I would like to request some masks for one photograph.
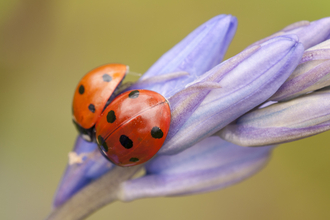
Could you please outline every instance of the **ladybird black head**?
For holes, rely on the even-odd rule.
[[[84,134],[87,135],[88,134],[87,129],[82,128],[75,120],[72,120],[77,130],[80,134]]]
[[[112,110],[108,112],[107,117],[107,121],[108,123],[112,123],[116,120],[116,116],[114,111]]]
[[[140,160],[137,158],[130,158],[130,160],[128,161],[133,162],[138,162]]]
[[[93,129],[94,128],[86,129],[82,127],[74,120],[72,120],[78,132],[80,133],[84,140],[89,141],[87,142],[92,142],[93,140]]]
[[[159,139],[163,137],[163,131],[158,127],[156,126],[152,128],[151,132],[151,136],[156,139]]]
[[[104,82],[109,82],[113,79],[112,78],[110,75],[106,74],[105,73],[102,77]]]
[[[108,152],[108,147],[105,141],[101,135],[99,135],[97,139],[98,143],[98,144],[103,151]]]
[[[78,90],[79,94],[83,94],[85,90],[84,86],[82,85],[81,84]]]
[[[95,106],[92,104],[91,103],[88,107],[88,108],[93,114],[95,111]]]
[[[139,91],[137,90],[133,90],[135,91],[130,92],[128,96],[129,98],[134,99],[138,97],[139,95]]]
[[[122,146],[126,148],[127,149],[129,149],[133,147],[133,143],[131,139],[130,139],[125,135],[121,135],[120,138],[120,140],[119,140]]]

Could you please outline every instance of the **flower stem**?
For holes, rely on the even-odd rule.
[[[129,179],[138,171],[144,166],[142,165],[135,166],[126,168],[120,167],[116,167],[104,175],[100,178],[91,183],[84,188],[78,192],[61,206],[53,210],[50,214],[45,220],[78,220],[83,219],[105,205],[117,200],[117,195],[120,184],[125,181]]]

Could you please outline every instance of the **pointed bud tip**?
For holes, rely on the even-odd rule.
[[[312,24],[319,24],[326,25],[330,25],[330,17],[326,17],[312,22],[310,23]]]

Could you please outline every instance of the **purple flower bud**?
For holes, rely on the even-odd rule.
[[[222,140],[218,137],[213,136],[205,139],[187,150],[175,155],[169,155],[159,156],[146,165],[146,175],[140,178],[129,180],[123,183],[118,194],[121,201],[129,201],[145,197],[172,196],[199,193],[223,188],[244,180],[257,172],[265,166],[270,156],[273,147],[269,146],[260,148],[244,148]]]
[[[172,114],[172,118],[170,130],[166,140],[162,148],[160,149],[159,154],[175,154],[188,148],[204,138],[213,134],[243,114],[267,100],[282,84],[289,76],[298,64],[305,49],[295,36],[287,35],[273,38],[261,44],[250,47],[234,57],[222,63],[203,75],[180,92],[169,99],[171,106]]]
[[[279,36],[290,34],[292,34],[296,35],[299,39],[299,40],[303,45],[305,49],[307,49],[324,41],[330,38],[330,17],[326,17],[328,18],[322,18],[322,19],[311,22],[307,21],[300,21],[292,24],[286,27],[280,31],[249,46],[253,46],[259,44],[260,44],[274,37]]]
[[[220,15],[211,19],[199,27],[166,53],[141,77],[140,82],[152,78],[156,78],[161,75],[176,72],[187,72],[190,74],[183,77],[182,76],[167,78],[163,81],[154,81],[153,83],[149,82],[148,85],[138,83],[128,89],[146,89],[155,91],[168,98],[185,87],[185,85],[193,81],[200,75],[204,73],[220,63],[223,58],[228,47],[235,33],[237,26],[237,22],[236,18],[230,15]]]
[[[259,146],[271,144],[277,144],[305,138],[325,131],[330,129],[330,89],[324,89],[324,90],[305,95],[289,101],[280,103],[276,103],[264,108],[255,110],[241,117],[234,123],[227,126],[218,133],[219,136],[226,140],[241,146]]]
[[[330,85],[330,40],[328,40],[311,48],[306,50],[299,65],[283,85],[279,89],[269,100],[276,101],[283,101],[291,99],[296,97],[319,89]]]
[[[174,92],[183,88],[187,84],[219,63],[222,59],[234,35],[237,26],[237,22],[236,18],[230,15],[219,15],[206,22],[190,34],[178,44],[165,54],[148,70],[137,84],[130,87],[130,89],[137,88],[149,89],[162,93],[167,97]],[[55,196],[54,205],[56,208],[64,202],[74,194],[92,181],[98,178],[113,167],[100,153],[97,145],[86,142],[82,138],[78,138],[73,151],[70,155],[75,158],[77,162],[69,164]],[[188,75],[186,71],[190,71]]]
[[[170,101],[172,115],[171,127],[165,143],[157,155],[147,163],[142,165],[146,168],[146,175],[132,180],[128,180],[140,167],[123,168],[115,167],[105,160],[98,150],[96,144],[90,144],[78,138],[74,151],[70,153],[70,162],[55,199],[56,208],[74,195],[70,200],[56,210],[71,214],[70,208],[84,204],[77,215],[81,217],[118,198],[126,202],[143,197],[169,196],[196,193],[219,189],[236,183],[254,174],[266,164],[273,147],[247,148],[239,147],[234,144],[256,146],[286,142],[315,134],[330,129],[330,89],[312,93],[284,103],[276,103],[265,107],[265,103],[283,84],[301,61],[300,68],[305,62],[309,70],[319,67],[306,62],[318,62],[323,59],[329,59],[328,53],[318,47],[311,48],[301,60],[304,49],[319,43],[330,37],[330,17],[313,22],[299,22],[289,26],[277,33],[252,45],[236,56],[218,65],[222,58],[236,30],[237,22],[233,16],[220,15],[202,25],[157,61],[137,83],[129,89],[149,89],[160,93]],[[313,70],[319,78],[312,84],[325,86],[326,77],[317,70]],[[218,137],[208,137],[216,133],[233,144],[225,141]],[[264,107],[244,114],[263,103]],[[99,197],[105,190],[113,194]],[[112,181],[111,189],[109,189],[108,180]],[[308,86],[297,92],[304,91],[312,85]],[[301,87],[294,85],[289,88]],[[289,79],[294,79],[294,75]]]

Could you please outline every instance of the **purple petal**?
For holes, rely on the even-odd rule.
[[[168,98],[177,92],[183,89],[185,85],[191,82],[199,76],[221,62],[228,47],[235,33],[237,25],[237,21],[236,18],[230,15],[219,15],[208,21],[199,27],[169,51],[162,56],[146,73],[142,76],[140,80],[144,80],[161,75],[176,72],[187,72],[191,75],[184,77],[174,77],[165,81],[139,85],[139,82],[128,89],[146,89],[155,91]]]
[[[83,187],[99,177],[114,167],[114,165],[105,159],[101,154],[96,144],[94,143],[88,142],[79,136],[78,136],[73,152],[70,152],[71,157],[68,165],[64,175],[55,195],[53,206],[57,207],[64,203],[68,199]]]
[[[160,156],[151,161],[146,167],[146,175],[140,178],[127,181],[123,183],[118,197],[123,201],[129,201],[145,197],[170,196],[175,196],[179,195],[200,193],[220,189],[232,185],[249,177],[257,172],[264,167],[268,160],[273,148],[271,146],[260,148],[248,148],[240,147],[222,140],[218,137],[209,137],[200,142],[187,150],[176,155],[172,155]]]
[[[274,37],[290,34],[293,34],[298,36],[299,40],[303,45],[305,49],[307,49],[324,41],[330,38],[330,17],[326,17],[328,18],[322,18],[322,19],[311,22],[305,21],[300,21],[290,25],[278,32],[253,44],[249,46],[251,46],[262,43]]]
[[[277,144],[305,138],[325,131],[330,129],[330,90],[325,90],[313,93],[285,102],[274,104],[264,108],[255,110],[241,117],[234,123],[227,126],[218,133],[223,139],[242,146],[260,146],[270,144]]]
[[[171,123],[171,127],[167,136],[167,140],[172,138],[197,108],[208,94],[209,94],[211,90],[221,88],[221,84],[217,82],[219,82],[223,76],[260,48],[260,46],[256,46],[248,49],[239,54],[226,62],[219,68],[214,68],[205,74],[185,89],[177,93],[169,99],[172,114]]]
[[[186,149],[193,145],[204,138],[213,134],[237,118],[253,108],[267,100],[282,84],[287,79],[299,62],[303,53],[304,49],[295,36],[280,36],[265,42],[259,46],[250,47],[242,53],[219,65],[201,77],[196,83],[200,83],[206,81],[218,82],[221,88],[212,90],[198,106],[195,111],[191,114],[191,110],[189,105],[184,105],[185,109],[178,112],[186,112],[191,115],[184,123],[175,118],[171,123],[170,131],[178,120],[178,124],[183,124],[173,136],[171,132],[158,154],[174,154]],[[172,107],[173,113],[176,114],[176,109]],[[200,94],[204,93],[204,89],[200,89]],[[192,97],[186,95],[187,100]],[[242,60],[236,59],[241,56]],[[172,98],[169,103],[173,103]],[[178,108],[183,107],[178,104]],[[246,56],[241,55],[246,53]],[[195,85],[192,82],[191,86]],[[238,62],[231,62],[235,60]]]
[[[330,40],[328,40],[311,48],[306,51],[305,52],[300,63],[301,63],[295,70],[287,80],[279,89],[270,99],[274,101],[282,101],[289,100],[296,97],[319,89],[330,85]]]
[[[304,45],[305,49],[307,49],[324,41],[330,38],[330,17],[329,17],[311,22],[309,25],[287,31],[287,34],[293,34],[297,35],[301,43]]]

